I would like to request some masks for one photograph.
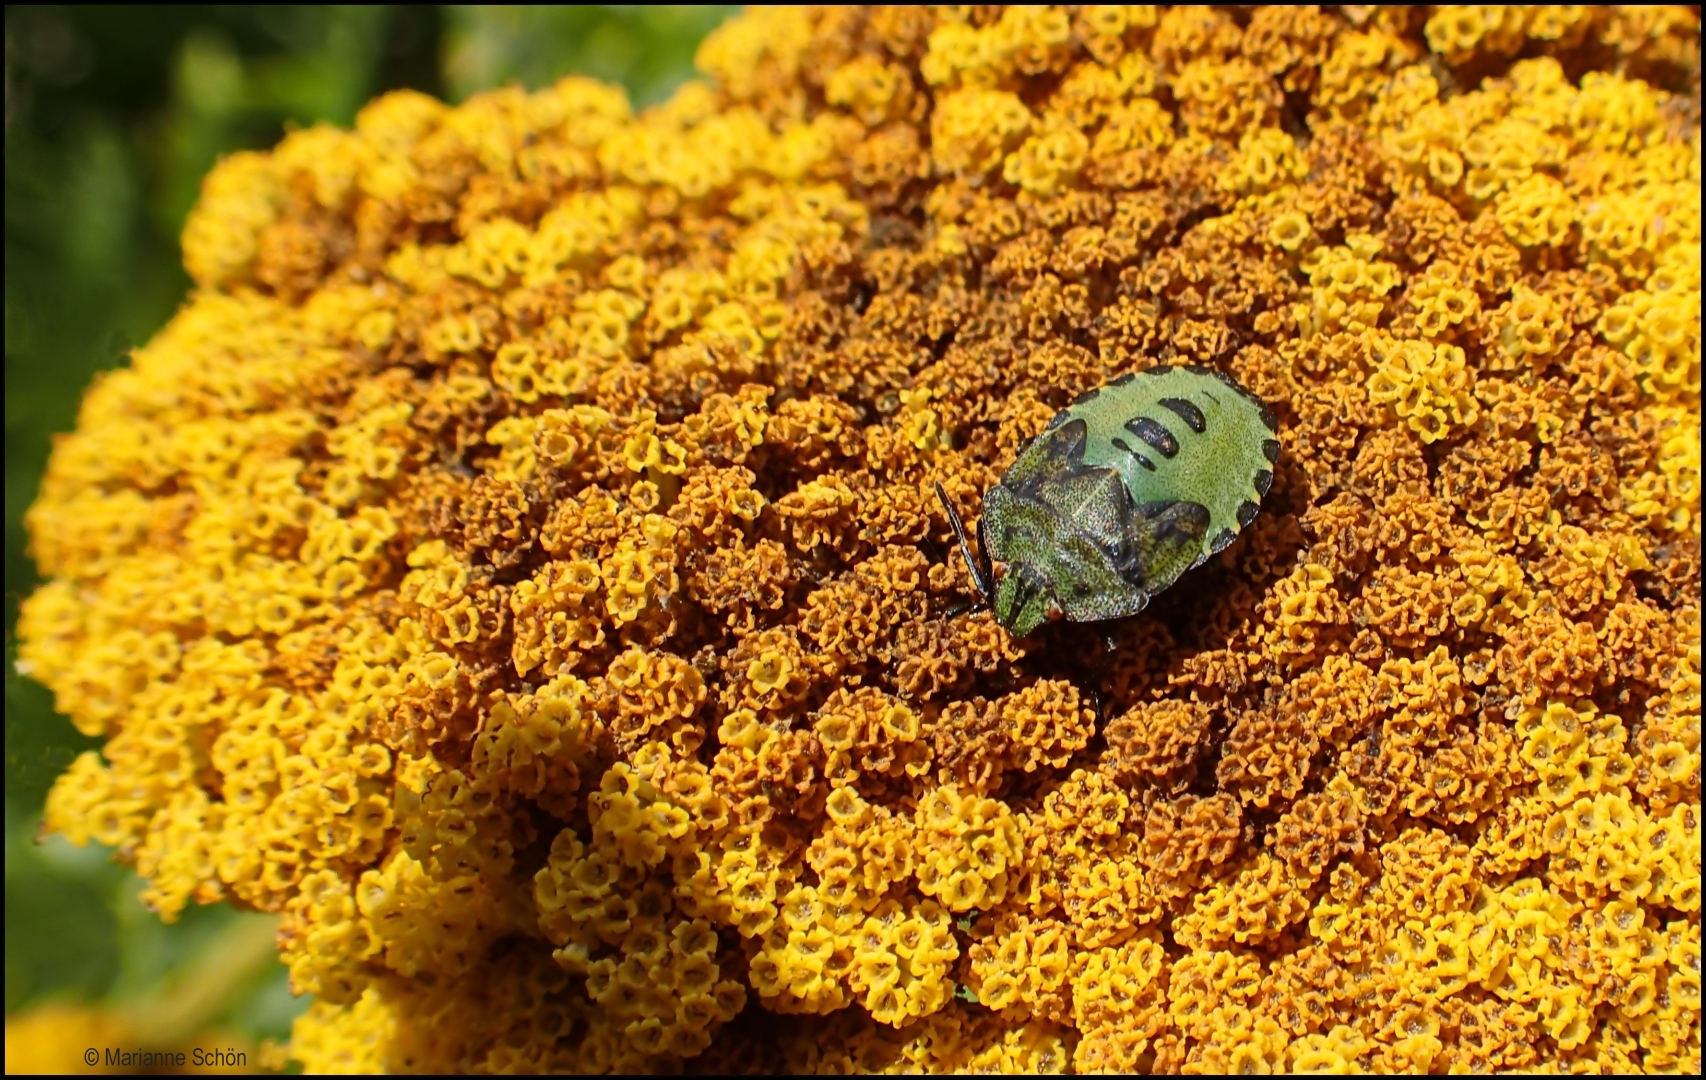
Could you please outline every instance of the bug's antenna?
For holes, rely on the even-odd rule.
[[[982,566],[974,559],[966,532],[961,519],[940,482],[936,480],[934,487],[955,533],[964,559],[971,577],[986,604],[993,603],[993,587],[988,567]]]
[[[980,590],[985,592],[989,602],[993,607],[995,577],[991,561],[990,548],[986,533],[987,515],[981,515],[978,521],[977,530],[982,578]]]

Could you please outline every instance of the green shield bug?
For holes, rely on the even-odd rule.
[[[1184,573],[1230,545],[1238,531],[1250,523],[1271,486],[1280,450],[1274,416],[1264,403],[1224,374],[1194,366],[1153,368],[1084,393],[1053,417],[1043,432],[1024,445],[999,482],[986,493],[978,530],[983,563],[974,560],[962,521],[939,483],[936,487],[974,582],[999,623],[1014,636],[1027,636],[1046,620],[1097,621],[1134,615]]]

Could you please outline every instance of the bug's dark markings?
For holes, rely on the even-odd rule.
[[[1047,453],[1072,468],[1081,460],[1088,433],[1088,425],[1082,417],[1074,417],[1055,429],[1046,446]],[[1069,411],[1061,415],[1069,415]]]
[[[1207,509],[1199,504],[1187,502],[1174,502],[1156,515],[1158,523],[1155,530],[1158,537],[1186,539],[1193,542],[1202,540],[1209,523],[1209,514]]]
[[[1206,420],[1200,409],[1188,400],[1181,398],[1171,397],[1158,400],[1158,404],[1179,416],[1194,433],[1201,434],[1206,431]]]
[[[1117,436],[1110,439],[1112,445],[1135,458],[1138,464],[1152,472],[1156,472],[1156,466],[1151,460],[1139,452],[1123,439]]]
[[[987,491],[978,525],[979,558],[974,559],[964,526],[942,488],[937,487],[976,587],[1002,627],[1022,637],[1053,618],[1077,622],[1113,619],[1134,614],[1191,568],[1228,547],[1258,511],[1258,501],[1270,491],[1280,446],[1271,435],[1275,418],[1262,402],[1224,374],[1194,366],[1152,368],[1141,381],[1132,372],[1077,397],[1022,448],[999,482]],[[1192,433],[1181,442],[1182,430],[1155,418],[1170,413]]]
[[[1172,434],[1158,422],[1147,417],[1140,416],[1125,422],[1124,427],[1164,457],[1170,459],[1176,456],[1179,450],[1179,444]]]

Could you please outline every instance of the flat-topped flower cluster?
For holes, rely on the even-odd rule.
[[[1086,8],[752,10],[704,43],[701,82],[635,117],[619,91],[585,79],[481,94],[455,109],[410,92],[373,101],[349,132],[318,126],[216,168],[183,236],[196,294],[166,329],[89,392],[76,431],[59,444],[28,524],[46,583],[22,608],[19,663],[103,749],[81,756],[52,791],[46,826],[133,862],[162,916],[218,900],[283,915],[279,946],[298,992],[316,995],[291,1048],[308,1070],[1043,1070],[1190,1071],[1700,1070],[1700,162],[1698,17],[1681,8]],[[954,613],[974,593],[931,488],[938,480],[971,516],[1020,443],[1076,394],[1149,365],[1190,362],[1226,370],[1274,406],[1286,452],[1263,513],[1235,546],[1130,621],[1107,673],[1075,668],[1073,627],[1013,641],[984,614]]]

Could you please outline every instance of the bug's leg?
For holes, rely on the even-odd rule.
[[[1090,691],[1096,714],[1097,726],[1104,724],[1107,719],[1107,707],[1110,700],[1103,691],[1103,685],[1107,675],[1113,665],[1117,652],[1117,642],[1112,632],[1105,629],[1099,637],[1103,648],[1102,654],[1091,674],[1090,681]]]
[[[991,603],[993,592],[993,575],[989,572],[987,551],[984,555],[984,561],[981,565],[973,556],[968,538],[962,521],[942,485],[937,481],[934,486],[956,536],[969,573],[982,598],[983,605]]]
[[[965,614],[985,609],[988,605],[981,600],[976,601],[960,601],[948,607],[943,614],[943,618],[951,620]]]

